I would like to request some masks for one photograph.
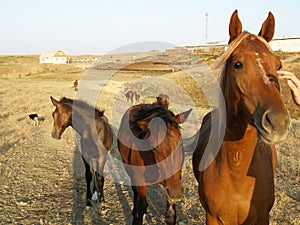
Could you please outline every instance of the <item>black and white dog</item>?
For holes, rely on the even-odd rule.
[[[38,124],[44,120],[44,118],[43,117],[39,118],[38,115],[39,114],[31,114],[30,113],[29,118],[34,121],[34,125],[40,125]]]

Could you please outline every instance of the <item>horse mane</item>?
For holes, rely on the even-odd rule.
[[[173,118],[174,114],[170,111],[163,105],[155,103],[151,104],[142,104],[134,106],[130,111],[130,121],[138,121],[150,119],[155,117],[159,117],[165,121],[166,122],[171,123],[171,125],[176,126],[178,126],[178,123],[175,122]]]
[[[59,102],[63,104],[67,105],[72,108],[74,104],[75,105],[79,108],[85,110],[83,111],[90,112],[95,111],[95,115],[96,117],[100,117],[104,116],[104,110],[100,110],[95,107],[92,106],[84,101],[75,99],[75,100],[69,98],[63,97],[62,97]]]
[[[176,128],[180,128],[179,124],[173,118],[174,114],[163,105],[157,103],[154,103],[150,104],[142,104],[136,105],[131,108],[129,112],[129,121],[130,127],[132,131],[135,135],[136,137],[143,138],[147,135],[145,131],[142,130],[139,126],[137,122],[140,121],[148,121],[148,122],[153,118],[157,117],[162,119],[167,123]]]
[[[252,38],[257,39],[263,43],[270,51],[271,49],[268,43],[263,37],[256,35],[250,33],[246,31],[244,31],[239,35],[229,44],[227,49],[222,55],[217,62],[215,66],[215,68],[219,68],[222,64],[223,66],[233,52],[243,41],[249,37]]]

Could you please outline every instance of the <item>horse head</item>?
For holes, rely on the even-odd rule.
[[[51,136],[56,139],[60,139],[62,137],[61,136],[67,127],[71,125],[72,115],[72,108],[69,106],[64,104],[60,101],[58,101],[51,96],[51,100],[54,106],[56,107],[52,115],[54,121],[52,131]]]
[[[290,124],[289,114],[281,98],[277,72],[281,67],[281,61],[274,55],[267,43],[273,38],[275,24],[274,17],[270,11],[268,17],[264,22],[258,35],[251,34],[246,31],[242,32],[242,25],[236,10],[232,15],[230,21],[229,32],[230,36],[229,45],[227,50],[220,60],[220,64],[224,63],[221,79],[221,85],[226,104],[228,118],[236,118],[233,120],[243,120],[255,126],[261,139],[266,143],[276,143],[282,140],[286,137]]]

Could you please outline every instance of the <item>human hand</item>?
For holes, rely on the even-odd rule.
[[[285,71],[277,71],[278,76],[279,74],[279,79],[282,80],[287,80],[287,83],[290,89],[291,89],[291,93],[294,101],[299,107],[300,105],[300,81],[293,73]]]

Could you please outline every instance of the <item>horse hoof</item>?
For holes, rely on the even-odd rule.
[[[91,207],[92,205],[90,201],[88,200],[87,199],[86,206],[87,206]]]

